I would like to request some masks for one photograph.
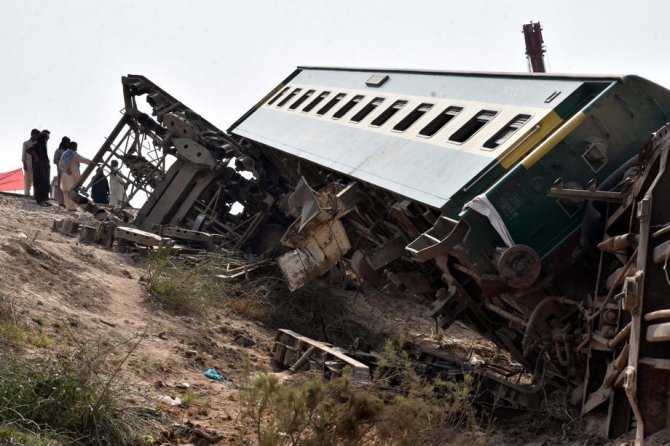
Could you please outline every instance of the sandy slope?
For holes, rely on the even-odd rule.
[[[136,254],[120,254],[91,245],[80,244],[77,238],[69,238],[51,231],[53,220],[77,216],[81,221],[91,220],[84,212],[70,213],[54,206],[47,208],[36,206],[33,200],[3,195],[0,199],[0,288],[0,296],[11,303],[28,324],[40,322],[47,335],[55,339],[54,348],[67,337],[74,336],[79,340],[94,343],[102,339],[114,341],[145,336],[125,365],[126,378],[149,400],[140,399],[139,403],[160,406],[159,397],[164,395],[181,396],[187,391],[171,386],[186,382],[201,404],[189,410],[174,408],[169,409],[180,421],[193,420],[226,436],[222,443],[235,440],[234,422],[241,408],[236,397],[236,384],[242,377],[245,361],[255,367],[269,363],[269,353],[274,332],[233,316],[212,315],[208,320],[174,316],[161,311],[151,301],[140,279],[145,272],[144,258]],[[214,367],[234,384],[221,384],[204,377],[202,372]],[[239,334],[246,334],[258,343],[253,349],[245,349],[235,344],[234,339]],[[122,347],[116,354],[120,359],[125,353]],[[156,388],[156,381],[162,382],[166,387]],[[68,334],[59,327],[66,326]]]
[[[150,407],[160,407],[173,414],[179,423],[194,422],[218,434],[221,444],[240,444],[245,433],[239,418],[242,407],[237,391],[249,373],[270,368],[270,353],[275,331],[225,310],[211,312],[205,317],[175,316],[162,311],[151,299],[141,279],[146,272],[145,258],[138,254],[121,254],[50,231],[54,220],[73,216],[83,222],[93,220],[84,212],[70,213],[54,206],[47,208],[36,206],[32,199],[0,194],[0,286],[0,298],[11,303],[26,324],[40,324],[42,332],[55,341],[44,347],[26,346],[26,353],[45,353],[45,349],[56,350],[74,337],[82,342],[94,343],[143,338],[124,366],[123,373],[133,390],[137,390],[137,403]],[[361,324],[377,327],[380,331],[402,333],[435,342],[433,321],[426,317],[423,304],[381,293],[366,297],[340,291],[333,298],[346,299],[345,304],[362,315]],[[469,352],[494,362],[509,362],[508,356],[460,325],[456,324],[441,338],[443,347]],[[196,402],[189,408],[169,407],[159,401],[165,395],[183,397],[188,393],[195,396]],[[228,384],[215,382],[202,375],[209,368],[215,368],[232,382]],[[255,346],[246,349],[234,342],[240,333],[254,340]],[[127,350],[120,348],[115,353],[118,359],[123,358]],[[186,382],[190,390],[179,387]]]

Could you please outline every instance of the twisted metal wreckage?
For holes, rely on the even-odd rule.
[[[546,388],[567,388],[585,417],[596,420],[602,436],[615,437],[635,427],[637,442],[668,425],[670,403],[670,280],[666,268],[670,251],[670,177],[665,173],[668,161],[670,92],[642,78],[430,72],[299,67],[224,133],[143,76],[129,75],[122,78],[125,109],[121,118],[93,160],[108,169],[113,158],[122,162],[129,200],[140,192],[149,196],[132,223],[135,228],[179,239],[205,242],[276,258],[291,291],[339,266],[368,283],[390,283],[400,291],[433,300],[432,314],[443,329],[458,319],[507,350]],[[512,407],[530,404],[529,394],[518,391],[506,399]],[[145,95],[151,114],[140,112],[138,100]],[[291,340],[284,336],[276,359],[280,360]],[[94,168],[90,165],[81,177],[81,191]],[[293,347],[295,360],[312,346]]]

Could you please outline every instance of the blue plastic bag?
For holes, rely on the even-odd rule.
[[[208,370],[204,372],[204,375],[209,378],[216,381],[222,382],[226,384],[227,384],[231,383],[221,375],[219,374],[217,370],[213,369],[208,369]]]

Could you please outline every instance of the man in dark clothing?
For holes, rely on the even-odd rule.
[[[48,201],[49,196],[50,178],[50,164],[47,149],[47,143],[50,132],[44,129],[37,137],[35,144],[28,149],[26,153],[30,153],[32,160],[33,180],[34,196],[37,204],[44,206],[48,206],[52,205]]]
[[[109,194],[110,190],[108,181],[104,174],[103,168],[98,168],[94,177],[90,180],[91,190],[91,196],[94,202],[98,204],[109,204]]]

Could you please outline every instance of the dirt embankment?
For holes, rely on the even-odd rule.
[[[238,434],[234,422],[240,411],[235,383],[240,382],[248,367],[255,368],[267,364],[274,332],[227,312],[219,312],[203,318],[172,315],[161,310],[150,298],[141,278],[146,272],[145,258],[137,254],[123,254],[80,243],[76,240],[51,231],[53,220],[74,217],[84,221],[91,220],[83,211],[73,214],[54,206],[47,208],[36,206],[33,200],[9,196],[0,196],[0,297],[29,326],[34,326],[48,342],[28,342],[20,346],[20,354],[45,354],[56,352],[74,342],[110,342],[143,337],[140,345],[133,351],[123,367],[124,378],[138,391],[138,403],[161,407],[175,416],[179,422],[194,421],[223,435],[222,443],[236,441]],[[215,368],[233,384],[224,384],[207,379],[202,373],[210,368]],[[186,398],[189,407],[170,406],[160,402],[163,396]],[[240,334],[255,341],[252,347],[242,347],[234,341]],[[111,352],[121,358],[127,353],[122,348]]]
[[[16,352],[25,355],[56,354],[74,343],[117,343],[141,341],[123,364],[122,374],[136,403],[171,415],[171,421],[184,426],[195,424],[215,435],[175,437],[168,444],[185,444],[195,439],[201,444],[244,444],[250,433],[239,416],[244,408],[238,392],[253,372],[270,369],[271,351],[275,330],[240,314],[224,305],[200,315],[177,315],[164,311],[151,297],[141,278],[147,273],[146,258],[139,254],[123,254],[86,244],[51,231],[54,219],[76,218],[83,222],[93,221],[85,212],[70,213],[54,206],[47,208],[36,206],[31,199],[0,194],[0,299],[0,303],[11,306],[22,322],[40,334],[40,342],[24,342]],[[327,299],[338,299],[337,310],[352,317],[342,325],[353,340],[359,332],[377,336],[391,333],[424,340],[445,349],[486,361],[508,363],[509,357],[487,342],[457,323],[445,334],[435,334],[433,322],[425,315],[425,304],[384,293],[372,293],[368,296],[354,292],[330,289]],[[491,436],[493,444],[523,444],[532,440],[525,434],[515,438],[502,434]],[[210,368],[216,369],[228,382],[215,382],[202,374]],[[123,347],[109,353],[121,361],[129,351]],[[545,435],[539,444],[562,444]],[[166,397],[179,398],[182,405],[171,405]]]

